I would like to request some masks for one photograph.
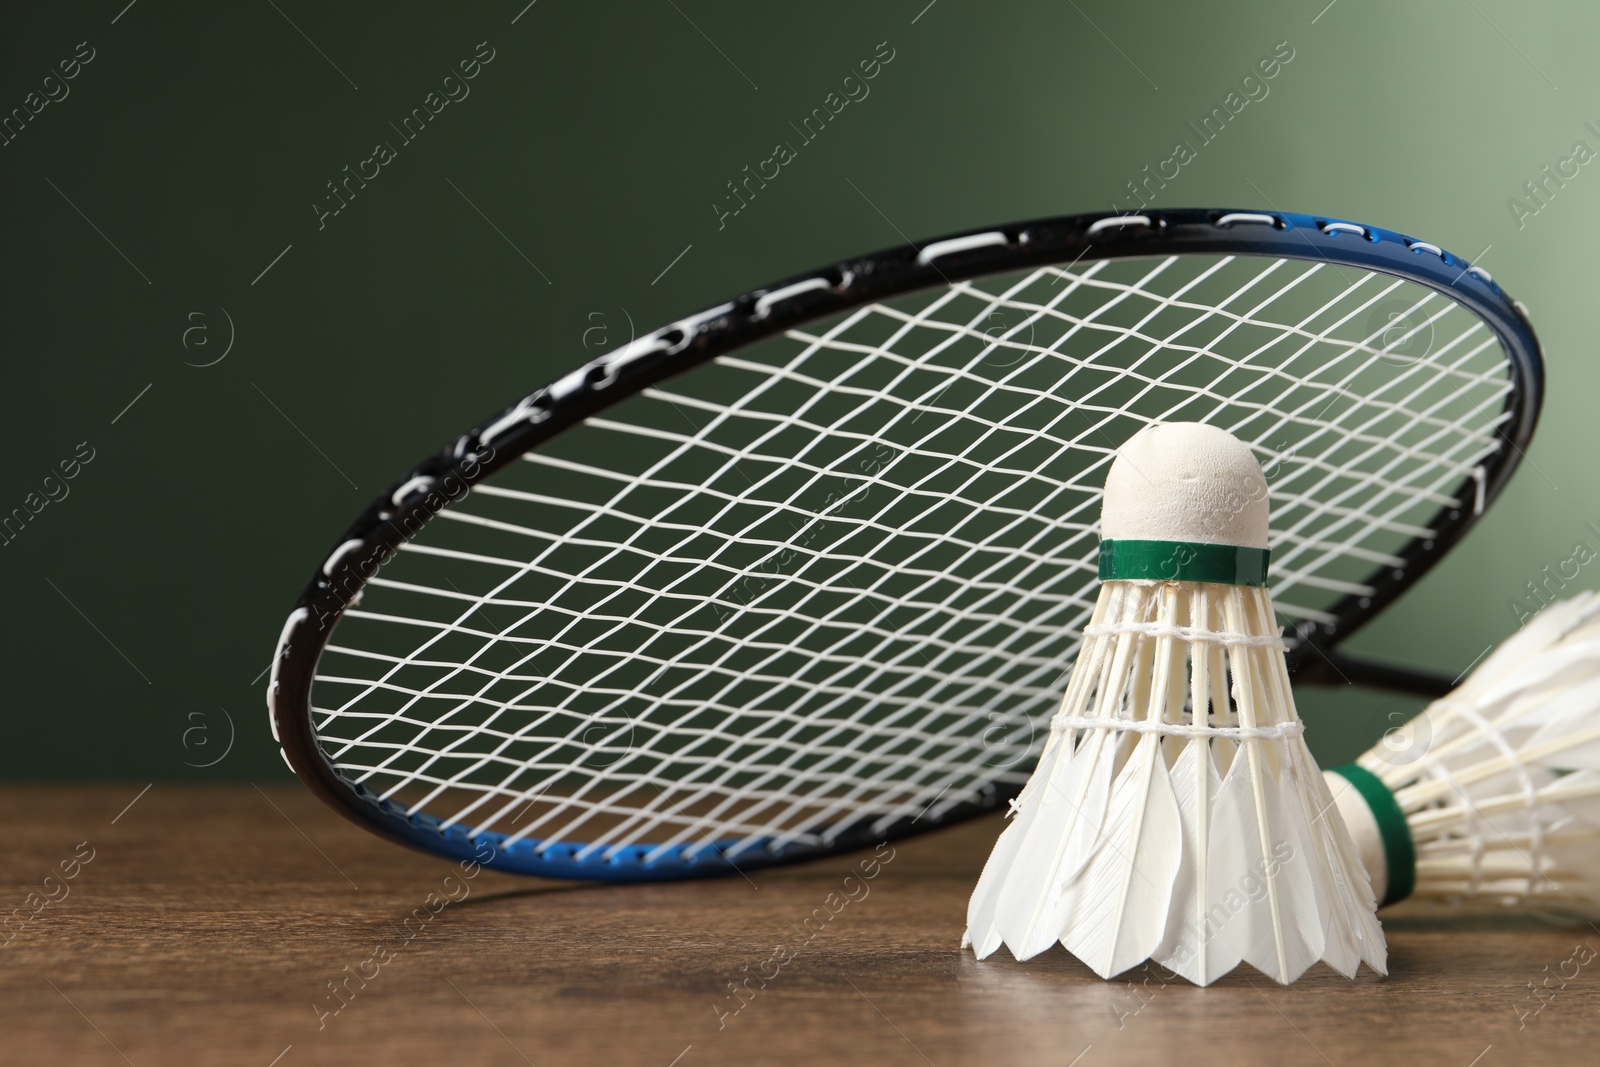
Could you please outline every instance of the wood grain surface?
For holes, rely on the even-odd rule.
[[[0,886],[10,924],[0,929],[0,1060],[6,1063],[180,1065],[639,1064],[651,1067],[778,1063],[909,1064],[1386,1064],[1476,1065],[1594,1063],[1600,1034],[1600,930],[1525,917],[1386,912],[1391,974],[1346,980],[1321,967],[1285,989],[1244,968],[1206,990],[1141,972],[1104,982],[1059,949],[1021,965],[1002,953],[981,964],[959,949],[966,899],[1000,824],[992,818],[867,852],[719,881],[614,887],[520,880],[483,871],[467,879],[457,866],[398,848],[346,824],[298,787],[131,786],[0,788],[0,810],[10,828]]]

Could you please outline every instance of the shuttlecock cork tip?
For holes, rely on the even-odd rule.
[[[1102,508],[1101,537],[1106,540],[1188,542],[1264,549],[1268,547],[1268,493],[1263,471],[1248,446],[1225,430],[1199,423],[1153,423],[1133,436],[1121,447],[1107,474]]]

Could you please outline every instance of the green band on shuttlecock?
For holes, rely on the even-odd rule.
[[[1407,898],[1414,890],[1416,878],[1416,854],[1414,842],[1405,816],[1392,792],[1376,775],[1355,763],[1331,768],[1331,772],[1345,778],[1359,793],[1373,815],[1382,841],[1387,869],[1387,886],[1385,898],[1378,906],[1383,907]]]
[[[1099,545],[1099,580],[1149,580],[1198,582],[1263,587],[1267,584],[1269,549],[1205,543],[1155,540],[1105,539]]]

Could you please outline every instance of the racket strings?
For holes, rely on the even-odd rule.
[[[1039,270],[1007,279],[957,283],[920,302],[872,305],[694,370],[586,421],[449,508],[375,578],[328,648],[313,694],[319,743],[341,773],[407,809],[472,827],[610,854],[627,843],[727,851],[823,840],[847,826],[927,815],[976,796],[987,783],[1025,778],[1095,599],[1098,491],[1116,444],[1149,421],[1212,420],[1253,443],[1268,469],[1274,508],[1274,595],[1283,616],[1326,622],[1335,596],[1363,590],[1374,565],[1388,565],[1494,448],[1510,377],[1494,336],[1468,311],[1416,284],[1348,268],[1248,257],[1170,257]]]

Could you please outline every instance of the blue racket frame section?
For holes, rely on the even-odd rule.
[[[366,828],[381,828],[386,835],[432,854],[516,874],[559,879],[629,882],[674,880],[720,876],[819,857],[908,836],[912,831],[897,824],[875,833],[849,833],[823,846],[794,843],[778,846],[773,838],[714,841],[705,839],[668,846],[646,843],[619,846],[521,839],[508,844],[509,834],[470,830],[462,826],[442,827],[440,819],[421,813],[409,815],[399,806],[377,798],[363,787],[348,782],[344,786],[372,811]],[[1000,801],[990,800],[973,813],[991,810]],[[950,825],[948,817],[936,825]]]
[[[664,327],[578,369],[503,410],[411,470],[371,504],[336,543],[309,582],[285,625],[273,666],[267,702],[273,733],[290,768],[325,802],[366,829],[433,854],[528,876],[623,882],[708,877],[837,853],[942,827],[1001,807],[1021,789],[1013,783],[989,783],[972,797],[907,815],[868,819],[828,834],[801,833],[802,840],[693,841],[662,848],[660,844],[601,845],[521,839],[452,825],[381,799],[334,768],[317,741],[309,700],[317,663],[340,615],[397,547],[459,494],[555,435],[627,397],[721,355],[819,318],[957,281],[1060,263],[1171,254],[1259,255],[1365,268],[1423,284],[1467,307],[1488,324],[1505,348],[1512,376],[1501,450],[1486,463],[1484,508],[1501,492],[1531,439],[1543,397],[1543,369],[1539,346],[1524,311],[1485,272],[1439,247],[1393,231],[1333,218],[1278,212],[1185,209],[1135,214],[1100,213],[1040,220],[969,232],[869,255],[757,290]],[[1331,609],[1336,621],[1303,629],[1289,664],[1300,684],[1326,681],[1335,660],[1358,681],[1405,685],[1408,672],[1378,667],[1360,671],[1334,647],[1424,574],[1477,520],[1475,508],[1445,508],[1433,520],[1434,539],[1417,539],[1399,553],[1405,566],[1377,570],[1370,597],[1349,596]],[[1421,692],[1436,684],[1410,674],[1411,687]]]

